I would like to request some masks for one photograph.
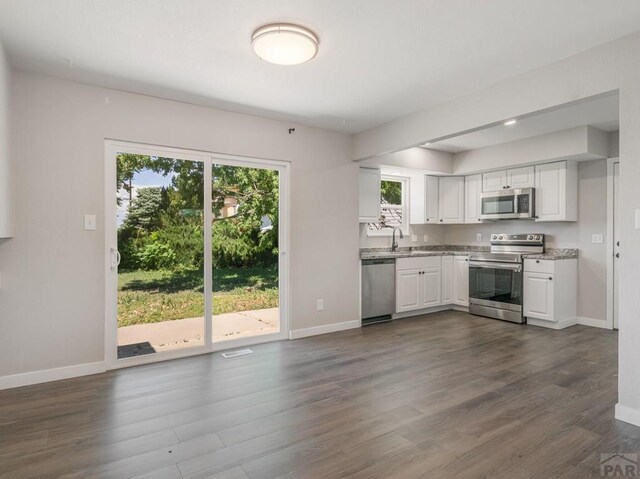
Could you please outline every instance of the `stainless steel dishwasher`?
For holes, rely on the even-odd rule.
[[[364,325],[391,320],[395,309],[395,259],[390,259],[370,259],[362,260],[362,324]]]

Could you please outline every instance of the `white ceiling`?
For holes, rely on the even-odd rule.
[[[425,148],[454,153],[495,145],[586,125],[590,125],[608,132],[619,130],[619,96],[615,94],[597,97],[569,105],[546,111],[523,118],[519,118],[514,125],[497,125],[443,140],[429,143]]]
[[[0,0],[0,34],[15,67],[85,82],[248,113],[253,113],[346,132],[356,132],[471,92],[501,80],[563,58],[640,29],[640,0],[279,0]],[[258,59],[250,48],[250,35],[257,26],[276,21],[296,22],[311,28],[320,36],[320,55],[308,64],[291,67],[274,66]]]

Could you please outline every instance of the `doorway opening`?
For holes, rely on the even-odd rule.
[[[285,250],[287,243],[287,211],[288,163],[250,159],[164,148],[156,148],[117,142],[107,142],[108,191],[107,216],[108,271],[107,276],[107,359],[114,367],[141,362],[148,362],[284,338],[287,334],[286,298],[288,265]]]

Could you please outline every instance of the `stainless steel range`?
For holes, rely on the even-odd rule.
[[[523,254],[539,254],[544,252],[544,234],[491,234],[491,253],[471,253],[469,267],[469,313],[519,323],[525,322],[522,311],[523,269]]]

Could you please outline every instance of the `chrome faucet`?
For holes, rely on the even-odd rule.
[[[393,227],[392,238],[392,244],[391,251],[394,252],[396,251],[398,247],[398,242],[397,244],[395,233],[396,235],[396,229],[399,233],[402,240],[404,237],[401,229],[397,227],[396,227],[394,229]]]

